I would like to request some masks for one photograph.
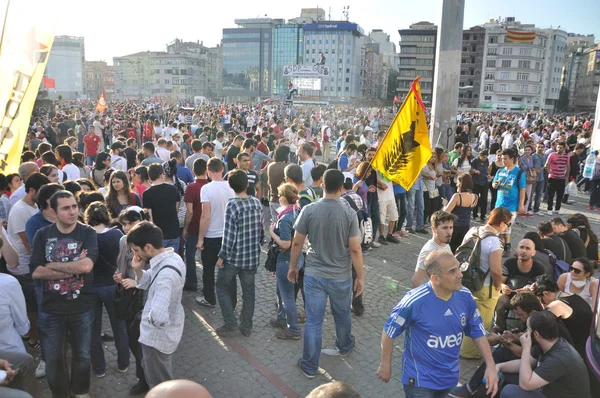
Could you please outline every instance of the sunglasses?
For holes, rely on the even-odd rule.
[[[575,268],[571,266],[569,268],[569,272],[573,272],[578,275],[582,273],[583,271],[580,269]]]
[[[506,225],[509,229],[511,227],[512,223],[510,220],[509,222],[505,222]]]

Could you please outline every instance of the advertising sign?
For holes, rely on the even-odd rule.
[[[283,68],[283,77],[325,77],[330,75],[330,71],[329,66],[325,65],[315,64],[314,65],[308,64],[304,64],[300,65],[285,65]]]
[[[321,90],[321,79],[319,78],[298,78],[292,80],[293,84],[296,85],[299,90]]]

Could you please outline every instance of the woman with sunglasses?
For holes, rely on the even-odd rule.
[[[594,270],[593,266],[589,259],[584,257],[580,257],[575,259],[569,268],[569,272],[560,275],[557,283],[560,290],[566,293],[576,294],[580,296],[589,304],[592,309],[596,300],[598,289],[598,279],[592,277]]]
[[[584,359],[586,342],[589,336],[593,318],[593,314],[591,309],[587,302],[579,295],[565,292],[560,290],[558,285],[549,276],[544,274],[537,277],[533,287],[533,293],[538,297],[545,308],[562,320],[565,326],[571,335],[573,342],[573,346]]]

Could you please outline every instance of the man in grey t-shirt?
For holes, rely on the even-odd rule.
[[[294,226],[295,233],[291,251],[290,267],[288,275],[289,282],[296,283],[298,276],[297,264],[305,239],[310,239],[311,244],[307,253],[304,268],[304,282],[306,317],[303,354],[297,365],[307,378],[314,378],[318,368],[322,342],[322,328],[327,300],[329,296],[336,329],[336,348],[341,356],[347,355],[354,348],[354,338],[351,333],[351,319],[350,312],[352,292],[352,264],[357,274],[354,289],[356,295],[361,295],[364,288],[364,274],[360,232],[357,218],[354,211],[341,203],[340,198],[343,189],[344,175],[338,170],[327,170],[324,175],[324,186],[325,196],[322,200],[305,206],[300,213]]]

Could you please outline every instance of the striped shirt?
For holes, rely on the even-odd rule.
[[[228,200],[225,212],[225,224],[221,249],[219,253],[219,257],[224,259],[227,264],[244,269],[254,269],[259,265],[261,250],[261,242],[264,236],[263,219],[262,207],[260,201],[253,197],[243,198],[235,197]]]
[[[568,156],[565,152],[561,155],[555,152],[549,155],[547,162],[549,169],[549,179],[564,179],[566,175],[567,166],[568,162]]]

